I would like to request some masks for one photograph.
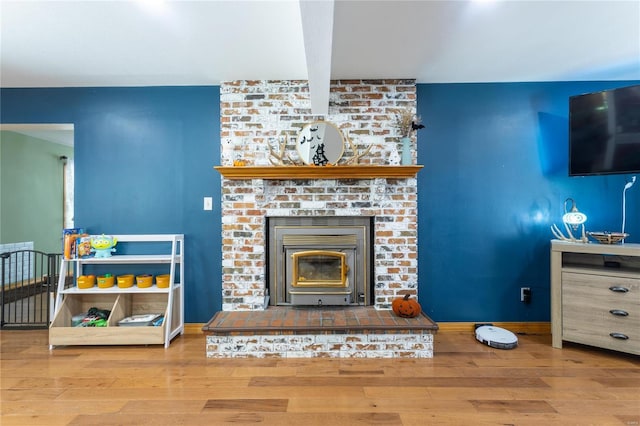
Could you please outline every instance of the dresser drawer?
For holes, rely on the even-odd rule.
[[[640,305],[640,278],[633,278],[591,273],[562,272],[562,286],[575,286],[579,287],[581,292],[595,297],[608,296],[618,297],[622,300],[626,300],[633,301]],[[563,299],[563,304],[569,301]]]

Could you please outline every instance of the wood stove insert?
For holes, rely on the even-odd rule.
[[[349,305],[371,305],[373,300],[370,282],[371,278],[371,217],[270,217],[268,221],[268,247],[267,252],[270,301],[270,305],[299,305],[322,306]]]

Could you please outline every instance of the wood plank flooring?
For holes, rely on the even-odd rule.
[[[552,349],[550,335],[519,335],[519,348],[511,350],[493,349],[475,342],[472,333],[441,332],[436,335],[434,359],[206,359],[204,335],[186,335],[175,338],[168,350],[160,346],[61,347],[49,352],[47,330],[0,332],[1,425],[216,425],[220,424],[311,425],[640,425],[640,357],[568,344],[562,349]]]

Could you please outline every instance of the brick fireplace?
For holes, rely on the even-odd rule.
[[[222,180],[223,285],[223,311],[264,310],[267,285],[265,221],[267,217],[298,216],[358,216],[373,217],[374,251],[373,278],[374,294],[372,304],[378,309],[388,309],[394,298],[407,293],[417,296],[417,189],[416,178],[402,179],[373,178],[367,179],[272,179]],[[288,151],[295,152],[294,141],[297,134],[306,123],[321,119],[335,123],[360,152],[373,144],[370,152],[360,163],[388,165],[389,152],[400,148],[400,139],[393,122],[399,109],[407,107],[416,110],[415,80],[351,80],[332,82],[329,115],[325,117],[310,116],[307,81],[236,81],[223,83],[221,87],[221,113],[222,165],[230,165],[239,158],[251,165],[269,165],[269,146],[276,150],[284,139]],[[347,149],[344,156],[349,157],[354,153]]]
[[[415,176],[398,178],[367,176],[333,178],[329,173],[321,178],[276,178],[251,177],[240,179],[222,179],[222,234],[223,273],[222,282],[223,310],[205,331],[221,327],[226,331],[208,336],[207,356],[239,356],[235,348],[258,344],[257,336],[229,331],[227,324],[235,322],[225,313],[271,311],[268,315],[277,315],[275,301],[269,297],[267,218],[370,217],[371,260],[370,273],[371,293],[366,295],[370,311],[389,311],[393,299],[406,294],[417,296],[417,182]],[[322,117],[310,115],[307,81],[234,81],[221,84],[221,166],[232,166],[235,159],[248,165],[278,167],[271,164],[270,154],[284,148],[296,162],[295,138],[305,124],[322,119],[336,125],[351,143],[347,145],[343,158],[350,158],[372,145],[370,152],[359,160],[360,165],[388,165],[393,153],[400,149],[400,136],[393,124],[398,112],[407,107],[415,111],[416,103],[415,80],[343,80],[331,82],[329,115]],[[438,327],[430,321],[417,326],[417,334],[398,329],[396,320],[367,312],[362,314],[370,328],[377,329],[374,356],[391,356],[380,346],[400,344],[410,356],[432,357],[432,332]],[[322,356],[371,356],[361,354],[362,347],[348,344],[350,338],[367,343],[369,330],[356,327],[339,338],[347,346],[332,352],[325,347],[327,339],[315,334],[306,335],[312,352]],[[299,354],[299,334],[305,331],[286,329],[289,344],[279,340],[274,353],[267,351],[261,356],[276,356],[294,352]],[[331,312],[331,322],[342,313]],[[283,345],[296,346],[296,350],[282,349]],[[411,152],[415,163],[415,146]]]

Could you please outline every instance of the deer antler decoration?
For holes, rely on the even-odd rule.
[[[281,166],[285,165],[285,158],[291,162],[295,163],[286,152],[286,141],[287,143],[286,136],[283,131],[283,133],[280,138],[281,142],[279,144],[279,151],[277,154],[269,143],[268,146],[270,154],[269,160],[273,166]]]
[[[369,145],[365,150],[360,153],[355,145],[351,140],[351,138],[347,138],[347,142],[348,142],[351,149],[354,154],[354,156],[349,159],[345,161],[345,164],[358,164],[358,160],[362,157],[369,153],[373,146],[374,145]]]
[[[567,223],[563,223],[568,234],[568,237],[565,237],[561,230],[553,223],[551,227],[551,230],[555,237],[559,239],[564,241],[577,242],[587,243],[588,239],[586,235],[585,228],[584,224],[581,225],[581,237],[578,239],[574,237]]]

